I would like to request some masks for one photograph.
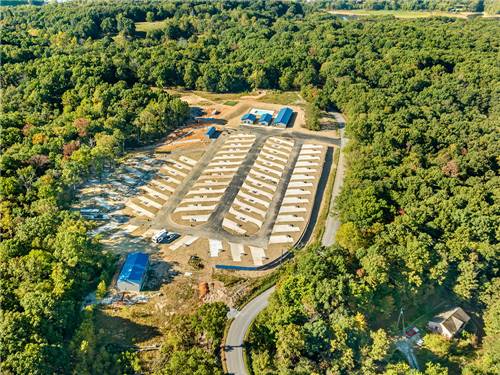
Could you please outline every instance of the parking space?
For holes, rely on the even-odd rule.
[[[280,137],[269,137],[263,145],[255,161],[243,182],[238,193],[226,214],[222,223],[222,227],[231,233],[242,235],[251,235],[257,233],[262,226],[269,208],[274,196],[277,192],[277,187],[290,156],[294,144],[293,140]]]
[[[177,223],[183,225],[196,226],[208,222],[211,214],[221,202],[222,197],[230,185],[234,176],[243,163],[256,138],[254,135],[246,134],[235,134],[227,137],[220,149],[214,156],[192,187],[175,209],[172,215],[172,219]]]

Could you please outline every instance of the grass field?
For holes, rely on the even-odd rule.
[[[153,22],[137,22],[135,23],[136,31],[141,32],[145,32],[163,29],[165,25],[165,21],[155,21]]]
[[[229,100],[225,102],[222,104],[229,106],[235,106],[238,102],[233,100]]]
[[[358,9],[356,10],[339,10],[329,11],[329,13],[338,15],[355,16],[386,16],[391,15],[397,18],[420,18],[437,17],[439,16],[444,17],[465,18],[476,13],[460,12],[430,11],[414,11],[392,10],[368,10]]]
[[[297,102],[302,102],[302,100],[298,94],[298,92],[292,91],[268,91],[264,96],[256,100],[259,100],[257,101],[272,103],[284,105],[301,104]]]

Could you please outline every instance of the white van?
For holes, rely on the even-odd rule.
[[[152,241],[155,243],[160,243],[168,236],[168,232],[164,229],[159,231],[152,237]]]

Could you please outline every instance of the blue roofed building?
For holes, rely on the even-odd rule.
[[[259,125],[269,126],[271,122],[272,118],[272,115],[268,113],[264,113],[260,118],[259,121]]]
[[[120,273],[117,282],[117,288],[121,291],[132,291],[139,292],[141,289],[145,280],[148,267],[149,263],[149,257],[147,254],[139,252],[129,253]]]
[[[249,125],[254,124],[256,120],[256,116],[254,114],[248,113],[244,115],[241,118],[242,123],[245,124]]]
[[[283,127],[287,127],[289,124],[293,114],[293,110],[291,108],[285,107],[281,109],[280,110],[274,120],[273,125]]]
[[[209,139],[216,138],[217,132],[216,128],[212,126],[210,126],[205,134]]]

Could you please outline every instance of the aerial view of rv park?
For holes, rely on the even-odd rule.
[[[500,4],[499,0],[185,1],[161,0],[37,1],[11,0],[0,3],[1,112],[0,121],[0,374],[183,374],[283,375],[382,374],[393,375],[500,374],[500,280],[499,276],[500,202],[500,59]]]

